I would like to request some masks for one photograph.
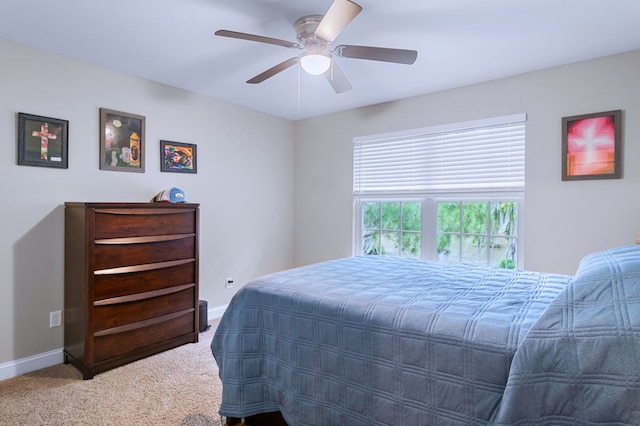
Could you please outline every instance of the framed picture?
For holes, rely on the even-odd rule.
[[[144,173],[145,169],[144,155],[145,151],[145,116],[138,115],[102,108],[100,108],[100,169],[107,170],[138,172]]]
[[[61,168],[68,169],[68,121],[60,119],[22,113],[18,113],[18,144],[17,161],[18,165],[40,166],[44,167]]]
[[[160,150],[161,172],[197,173],[197,146],[194,144],[183,143],[161,140],[160,143]]]
[[[613,179],[622,178],[622,110],[611,111],[566,117],[562,117],[562,180]]]

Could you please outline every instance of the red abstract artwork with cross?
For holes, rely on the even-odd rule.
[[[613,116],[602,116],[591,118],[580,119],[569,123],[567,129],[567,176],[613,174],[615,170],[616,129]]]

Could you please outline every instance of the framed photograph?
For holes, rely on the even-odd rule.
[[[144,155],[145,151],[145,116],[138,115],[102,108],[100,108],[100,169],[107,170],[138,172],[144,173],[145,169]]]
[[[580,115],[562,118],[562,180],[615,179],[622,177],[622,110],[604,112]]]
[[[68,121],[60,119],[22,113],[18,113],[18,139],[17,164],[22,165],[37,166],[68,169]]]
[[[197,146],[192,144],[160,140],[160,150],[161,172],[197,173]]]

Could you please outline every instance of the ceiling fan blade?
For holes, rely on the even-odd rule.
[[[318,37],[330,43],[334,41],[338,36],[346,27],[361,11],[362,7],[349,0],[334,0],[334,1],[326,13],[316,29],[315,34]]]
[[[300,44],[284,40],[274,38],[251,34],[227,30],[217,30],[214,35],[259,42],[266,43],[290,48],[294,48],[298,49],[301,48]]]
[[[294,57],[287,60],[261,73],[247,81],[247,83],[252,84],[256,84],[260,83],[273,76],[285,70],[298,63],[298,58]]]
[[[345,92],[351,89],[352,87],[346,76],[338,65],[336,61],[332,59],[332,63],[330,67],[324,74],[336,93],[340,94]]]
[[[341,45],[334,48],[334,53],[338,56],[349,58],[362,59],[396,63],[409,65],[414,63],[417,57],[417,51],[413,50],[398,49],[363,46]]]

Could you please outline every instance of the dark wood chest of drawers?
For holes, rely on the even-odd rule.
[[[86,380],[101,372],[186,343],[198,341],[198,243],[199,209],[197,204],[143,203],[85,203],[67,202],[65,206],[65,290],[64,359],[77,367]]]

